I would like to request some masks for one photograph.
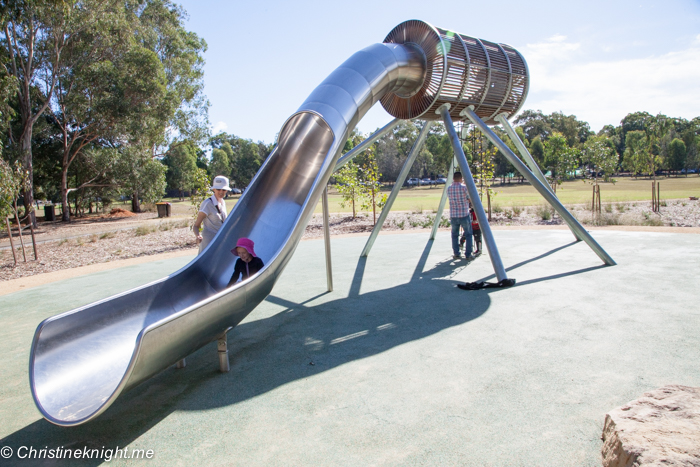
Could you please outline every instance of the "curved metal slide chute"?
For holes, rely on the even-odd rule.
[[[163,279],[45,320],[38,326],[32,344],[29,373],[31,390],[37,406],[46,419],[58,425],[69,426],[87,422],[103,412],[123,393],[217,338],[227,329],[238,324],[268,295],[293,253],[332,173],[348,135],[366,112],[386,94],[409,95],[421,87],[427,73],[425,55],[416,45],[390,43],[373,45],[353,55],[316,88],[295,114],[283,125],[276,147],[261,168],[207,249],[181,270]],[[234,266],[234,257],[230,252],[239,237],[250,237],[256,242],[256,252],[267,265],[248,281],[226,288]]]

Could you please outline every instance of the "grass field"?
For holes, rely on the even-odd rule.
[[[601,203],[608,203],[647,200],[651,200],[651,179],[635,179],[626,177],[617,179],[616,183],[601,183]],[[412,211],[437,210],[444,185],[434,187],[425,187],[403,188],[393,206],[391,211]],[[526,183],[512,183],[493,186],[496,196],[492,198],[492,206],[508,207],[513,206],[528,206],[544,204],[544,200],[532,186]],[[661,200],[687,198],[691,196],[700,197],[700,175],[691,175],[687,177],[659,177],[661,193]],[[591,185],[580,180],[563,182],[557,189],[557,196],[564,205],[590,203],[592,195]],[[350,207],[341,207],[341,196],[332,188],[329,193],[329,212],[352,212]],[[184,216],[191,215],[189,200],[181,201],[168,199],[172,204],[173,216]],[[237,201],[237,197],[226,199],[227,207],[230,211]],[[320,201],[315,211],[321,213]],[[386,187],[386,194],[392,187]]]

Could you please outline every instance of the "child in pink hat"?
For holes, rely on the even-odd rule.
[[[229,282],[228,287],[229,287],[238,282],[239,278],[243,281],[247,280],[250,276],[255,274],[261,270],[264,265],[262,260],[256,256],[254,249],[254,242],[248,238],[243,237],[238,239],[235,249],[230,250],[232,254],[239,257],[236,262],[234,272]]]

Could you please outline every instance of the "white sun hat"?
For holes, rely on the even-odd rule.
[[[223,176],[217,176],[214,178],[213,185],[211,188],[213,190],[217,189],[221,189],[229,191],[231,191],[231,189],[229,185],[229,180],[227,177]]]

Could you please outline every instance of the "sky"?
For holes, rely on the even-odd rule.
[[[642,111],[689,119],[700,116],[700,0],[630,1],[626,0],[550,1],[502,1],[444,0],[437,2],[410,0],[357,0],[351,1],[317,0],[173,0],[184,8],[189,17],[184,26],[207,41],[204,91],[211,104],[209,116],[213,133],[225,131],[243,138],[272,143],[285,120],[296,111],[313,89],[339,65],[356,52],[374,43],[380,43],[395,26],[409,19],[417,19],[470,36],[513,46],[523,55],[529,66],[531,87],[523,109],[541,110],[545,113],[559,111],[587,122],[596,133],[606,124],[618,125],[629,112]],[[367,135],[393,118],[377,103],[357,126]]]

